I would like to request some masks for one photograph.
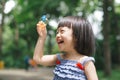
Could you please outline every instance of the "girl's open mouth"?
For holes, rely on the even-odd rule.
[[[65,42],[61,40],[56,42],[59,44],[61,44]]]

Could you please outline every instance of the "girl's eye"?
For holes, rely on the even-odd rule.
[[[59,31],[62,33],[64,33],[64,30]]]
[[[65,30],[61,30],[63,29],[56,31],[56,34],[60,34],[58,33],[62,34],[66,31]]]

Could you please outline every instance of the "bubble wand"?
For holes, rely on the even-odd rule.
[[[48,20],[46,16],[47,15],[43,15],[40,19],[41,22],[40,27],[42,29],[44,29],[48,22]]]
[[[47,19],[46,15],[44,15],[39,19],[42,21],[46,24],[48,23],[48,19]]]

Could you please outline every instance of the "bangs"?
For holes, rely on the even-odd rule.
[[[59,27],[66,27],[71,28],[72,27],[72,23],[73,23],[69,17],[65,18],[64,18],[59,22],[57,30]]]

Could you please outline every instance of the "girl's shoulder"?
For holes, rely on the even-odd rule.
[[[94,57],[90,56],[86,56],[82,57],[79,61],[82,65],[85,65],[87,62],[92,61],[94,63],[95,61]]]

